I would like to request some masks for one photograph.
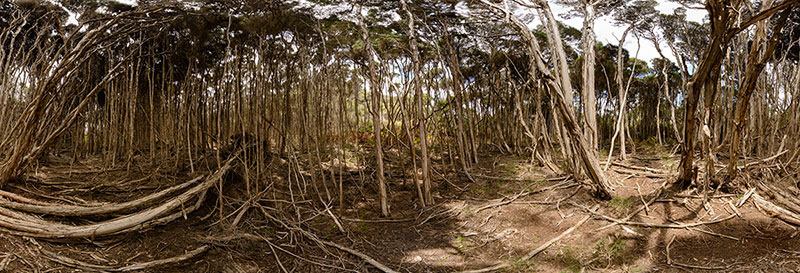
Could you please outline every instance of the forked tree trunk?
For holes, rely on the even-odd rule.
[[[614,143],[618,135],[620,138],[620,155],[623,160],[627,160],[627,156],[625,142],[625,107],[627,104],[627,91],[630,84],[630,79],[626,88],[623,81],[624,73],[623,45],[629,32],[636,26],[632,24],[627,27],[621,37],[617,51],[617,71],[615,76],[615,80],[619,89],[618,94],[619,102],[617,118],[615,124],[615,131],[612,137],[605,169],[609,167],[611,163],[611,159],[613,155],[614,147]],[[633,76],[635,68],[634,64],[631,68],[631,76]]]
[[[717,0],[710,0],[705,4],[711,19],[710,39],[706,47],[696,70],[688,84],[684,123],[684,139],[681,160],[679,164],[679,176],[675,182],[684,187],[688,187],[696,176],[694,165],[694,149],[697,130],[696,126],[697,120],[697,109],[701,91],[709,79],[718,78],[711,73],[719,73],[723,52],[730,40],[737,34],[751,25],[768,18],[779,11],[793,6],[799,1],[795,0],[786,0],[779,4],[755,15],[743,23],[733,22],[733,16],[737,13],[736,7],[731,6],[729,1]]]
[[[549,69],[542,59],[542,51],[539,46],[538,40],[532,33],[528,26],[502,7],[487,0],[480,0],[484,4],[500,11],[508,14],[507,18],[517,29],[523,38],[527,43],[532,65],[528,72],[531,78],[540,78],[545,82],[552,96],[555,97],[555,105],[558,114],[563,122],[564,127],[573,143],[576,153],[579,157],[586,172],[595,187],[595,192],[598,197],[604,199],[609,199],[612,197],[609,191],[613,188],[608,183],[599,165],[599,161],[593,152],[590,151],[578,126],[578,123],[571,109],[571,104],[563,94],[567,92],[551,73]],[[549,37],[549,38],[559,43],[561,42],[560,37]]]

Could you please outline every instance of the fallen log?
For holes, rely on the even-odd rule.
[[[754,193],[752,196],[754,203],[766,214],[773,217],[783,220],[783,221],[796,226],[800,226],[800,216],[795,213],[778,206],[766,200],[757,193]]]

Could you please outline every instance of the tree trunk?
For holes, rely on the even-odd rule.
[[[734,117],[735,119],[731,134],[731,140],[729,154],[730,159],[728,166],[728,181],[733,180],[736,176],[738,155],[736,154],[739,147],[742,131],[746,123],[746,116],[748,112],[749,102],[758,79],[765,66],[766,62],[771,58],[777,46],[787,20],[789,9],[786,9],[781,16],[779,23],[774,27],[771,39],[766,40],[766,29],[768,21],[762,21],[757,24],[755,36],[748,56],[744,79],[741,84],[740,90],[736,99],[737,106]],[[765,1],[764,6],[769,7],[772,1]]]
[[[584,113],[584,135],[586,140],[592,151],[596,153],[598,144],[597,137],[596,105],[595,100],[595,36],[594,32],[595,8],[593,4],[589,3],[584,3],[584,19],[582,35],[583,63],[582,70],[583,80],[582,93]]]
[[[386,183],[384,173],[384,168],[383,155],[381,141],[381,134],[382,128],[381,123],[382,117],[382,113],[380,105],[382,92],[377,76],[376,68],[379,57],[372,47],[368,32],[361,13],[361,6],[359,6],[357,11],[362,35],[368,54],[369,79],[372,105],[373,109],[372,114],[374,139],[375,145],[374,149],[376,158],[377,172],[376,174],[379,188],[379,193],[381,214],[384,218],[389,216],[389,209]]]
[[[417,113],[419,125],[419,130],[420,144],[422,156],[421,163],[422,170],[424,203],[427,205],[434,205],[434,200],[431,191],[432,186],[430,176],[430,159],[428,153],[427,141],[426,122],[423,99],[422,86],[422,71],[418,48],[416,42],[416,33],[414,25],[414,17],[407,5],[407,0],[401,0],[403,7],[407,14],[409,23],[409,43],[411,51],[414,73],[414,77],[413,82],[415,93],[417,108]]]

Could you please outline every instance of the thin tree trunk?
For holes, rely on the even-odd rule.
[[[777,46],[787,20],[790,9],[788,9],[782,13],[779,23],[774,27],[772,37],[767,41],[766,34],[767,21],[762,21],[757,24],[755,37],[748,57],[744,80],[743,80],[736,100],[737,104],[733,131],[731,133],[731,140],[729,153],[728,176],[728,180],[733,180],[736,176],[738,155],[736,155],[740,141],[742,131],[746,123],[746,117],[748,110],[750,98],[756,85],[758,79],[765,66],[766,62],[771,58]],[[770,6],[766,3],[772,1],[766,1],[765,7]]]
[[[415,22],[413,15],[408,7],[406,0],[401,0],[403,7],[408,17],[409,37],[409,45],[411,50],[414,73],[413,80],[417,109],[417,114],[419,126],[419,133],[421,152],[421,162],[423,182],[423,187],[424,203],[427,205],[434,205],[434,200],[431,191],[432,188],[430,176],[430,158],[428,154],[428,150],[426,122],[423,99],[422,86],[422,70],[416,38]]]
[[[361,6],[359,6],[357,11],[363,40],[365,44],[368,55],[368,61],[370,85],[373,111],[372,113],[375,148],[377,171],[377,180],[378,180],[381,214],[384,218],[389,216],[389,210],[386,181],[385,182],[383,155],[381,141],[381,135],[382,127],[381,123],[382,117],[382,113],[380,105],[381,90],[380,83],[377,78],[376,68],[379,57],[372,47],[367,28],[364,22],[361,13]]]
[[[582,36],[583,61],[582,72],[583,78],[582,95],[584,119],[584,135],[586,140],[592,151],[596,153],[598,144],[597,137],[596,105],[595,98],[595,35],[594,30],[595,10],[595,6],[591,3],[584,1],[583,7],[584,9],[584,18]]]

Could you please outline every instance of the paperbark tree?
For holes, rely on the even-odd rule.
[[[786,24],[790,9],[786,9],[783,13],[772,31],[772,37],[767,38],[767,20],[762,21],[757,23],[755,33],[747,60],[745,71],[744,79],[740,84],[739,92],[736,98],[736,108],[734,118],[734,125],[730,137],[730,142],[728,172],[728,181],[732,180],[736,177],[738,157],[737,152],[741,141],[740,138],[746,124],[746,120],[751,97],[756,86],[756,83],[768,60],[772,58]],[[768,7],[773,1],[767,0],[763,4]]]
[[[738,13],[738,7],[741,1],[712,0],[708,0],[705,5],[711,19],[710,38],[696,70],[688,84],[687,91],[687,96],[685,104],[684,131],[681,160],[679,164],[679,175],[676,182],[683,187],[688,187],[696,176],[696,170],[694,166],[694,152],[697,129],[697,107],[703,87],[707,85],[709,80],[720,78],[714,75],[719,73],[724,50],[731,39],[741,31],[758,22],[768,18],[772,15],[784,9],[789,8],[797,4],[798,0],[786,0],[775,6],[762,11],[741,23],[735,19]]]
[[[430,159],[428,153],[427,141],[426,122],[423,99],[422,88],[422,74],[421,63],[419,55],[419,51],[417,45],[414,17],[409,8],[406,0],[400,0],[408,18],[408,25],[409,45],[412,57],[413,75],[413,84],[415,93],[418,119],[419,125],[419,134],[422,160],[421,161],[422,168],[424,205],[434,205],[434,200],[431,193],[430,164]]]
[[[562,85],[557,80],[550,71],[550,68],[543,62],[542,51],[539,46],[538,40],[532,33],[530,29],[507,9],[488,0],[480,0],[483,4],[505,14],[505,18],[510,21],[519,32],[523,39],[527,42],[530,59],[532,64],[529,70],[529,75],[532,79],[541,78],[545,83],[551,95],[555,97],[555,101],[558,115],[561,119],[570,139],[575,145],[575,150],[581,161],[585,171],[593,183],[596,195],[600,198],[607,199],[611,198],[610,190],[613,188],[608,183],[599,165],[599,161],[593,152],[591,152],[578,126],[578,123],[564,94],[568,90],[564,90]],[[562,42],[560,37],[547,36],[558,43]],[[556,69],[567,70],[562,67]]]

